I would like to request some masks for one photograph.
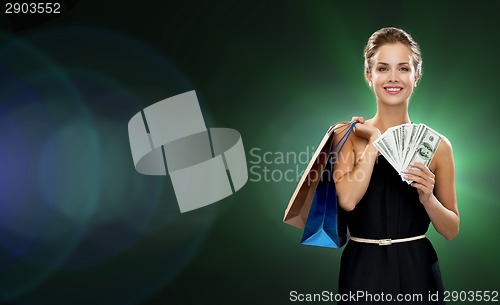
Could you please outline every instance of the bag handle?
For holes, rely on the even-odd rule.
[[[350,124],[349,127],[344,129],[343,131],[346,130],[343,135],[340,139],[338,143],[336,143],[330,152],[328,159],[331,165],[336,162],[337,158],[341,151],[349,136],[352,132],[354,128],[354,127],[358,122],[355,121]],[[334,154],[335,150],[340,144],[340,147],[337,153],[335,153],[334,160],[330,161],[330,159],[333,155]]]

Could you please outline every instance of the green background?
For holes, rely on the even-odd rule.
[[[243,189],[213,205],[180,215],[169,177],[145,177],[134,171],[128,143],[127,122],[136,112],[164,98],[195,89],[208,127],[229,127],[241,132],[250,171],[257,159],[256,154],[272,153],[273,164],[260,164],[275,173],[304,170],[306,163],[274,160],[280,154],[312,151],[330,124],[356,116],[373,117],[377,105],[363,77],[363,49],[369,36],[380,27],[397,26],[407,30],[421,46],[423,57],[423,77],[410,102],[410,120],[429,125],[452,141],[456,166],[456,184],[461,223],[459,236],[448,242],[431,227],[428,236],[437,251],[446,291],[500,291],[498,176],[498,65],[499,17],[487,1],[449,2],[273,1],[178,2],[81,1],[66,14],[25,31],[10,33],[4,14],[0,48],[2,75],[1,92],[0,139],[2,159],[2,208],[0,294],[6,304],[288,304],[290,290],[306,293],[336,292],[340,251],[299,245],[302,231],[282,223],[283,213],[298,181],[257,181],[253,173]]]

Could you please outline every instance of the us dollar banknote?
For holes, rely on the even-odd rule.
[[[428,167],[441,141],[442,136],[434,130],[424,124],[411,124],[404,124],[396,126],[390,128],[375,141],[374,145],[379,151],[398,172],[401,176],[401,180],[411,183],[411,181],[404,179],[404,170],[411,168],[410,163],[415,162],[419,162]]]
[[[403,170],[411,168],[410,163],[414,162],[418,162],[423,164],[429,166],[432,159],[442,138],[442,136],[427,126],[423,125],[424,127],[421,137],[418,143],[413,151],[411,156],[405,161],[404,165]]]

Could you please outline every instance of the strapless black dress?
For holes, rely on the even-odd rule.
[[[426,237],[418,240],[394,244],[386,246],[349,241],[343,251],[340,265],[339,280],[339,294],[345,298],[337,304],[444,304],[443,297],[443,286],[437,256],[432,244]],[[350,234],[356,237],[372,239],[382,239],[389,238],[394,239],[411,237],[425,234],[430,224],[430,220],[423,206],[419,201],[417,189],[402,181],[398,173],[383,156],[378,156],[367,191],[353,211],[345,213]],[[363,295],[367,298],[353,298],[352,295]],[[437,292],[439,296],[439,301],[433,300]],[[396,298],[404,298],[400,303]],[[349,300],[346,296],[352,296]]]

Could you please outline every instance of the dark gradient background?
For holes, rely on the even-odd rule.
[[[222,2],[116,1],[81,0],[62,16],[21,31],[13,32],[7,15],[1,17],[0,46],[0,304],[58,305],[169,304],[288,304],[291,289],[305,293],[336,292],[340,251],[299,245],[301,231],[282,223],[283,213],[308,158],[281,160],[281,154],[311,154],[329,125],[356,115],[370,117],[375,114],[375,101],[363,77],[363,48],[370,34],[383,26],[399,26],[410,32],[422,47],[424,75],[410,102],[410,116],[413,122],[423,122],[444,135],[453,143],[457,174],[456,184],[461,220],[460,235],[448,242],[431,227],[428,234],[438,254],[446,290],[471,291],[500,290],[500,207],[497,200],[499,175],[498,109],[500,24],[497,12],[487,1],[394,2],[328,1],[226,1]],[[127,121],[141,109],[162,99],[195,89],[208,127],[231,127],[242,133],[251,179],[238,193],[206,208],[180,215],[169,177],[142,176],[134,170],[127,135]],[[288,170],[293,174],[288,181],[279,175]]]

